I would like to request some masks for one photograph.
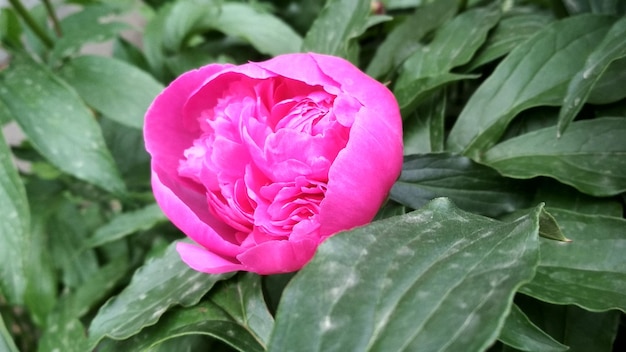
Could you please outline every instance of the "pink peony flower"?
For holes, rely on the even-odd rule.
[[[192,268],[201,272],[218,273],[241,270],[269,274],[296,271],[309,261],[322,241],[335,233],[368,223],[373,218],[400,172],[402,161],[402,142],[401,119],[396,101],[389,90],[343,59],[317,54],[288,54],[260,63],[250,63],[238,66],[213,64],[185,73],[169,85],[154,101],[146,114],[145,127],[146,148],[152,157],[152,185],[157,202],[173,223],[198,244],[178,243],[177,249],[183,260]]]

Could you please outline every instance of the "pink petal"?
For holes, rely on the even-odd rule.
[[[183,261],[194,270],[211,274],[218,274],[235,271],[243,270],[244,267],[240,264],[235,263],[203,248],[190,244],[182,242],[178,242],[176,248]]]
[[[245,268],[245,270],[257,273],[263,275],[292,272],[301,269],[313,256],[317,247],[317,241],[310,240],[292,241],[282,240],[284,241],[270,241],[262,243],[249,249],[237,257]]]

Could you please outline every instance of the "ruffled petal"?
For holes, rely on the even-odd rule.
[[[313,256],[319,242],[311,240],[291,241],[281,240],[283,241],[267,241],[249,249],[236,257],[242,264],[246,270],[262,275],[292,272],[301,269]]]

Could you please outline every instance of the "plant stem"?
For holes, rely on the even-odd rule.
[[[15,10],[22,18],[25,22],[31,29],[33,32],[42,42],[48,49],[52,48],[54,44],[52,40],[47,34],[43,28],[39,26],[39,25],[19,0],[9,0],[9,2]]]
[[[50,0],[43,0],[43,2],[45,6],[50,18],[51,18],[53,26],[55,32],[58,37],[62,37],[62,31],[59,20],[54,9],[54,8],[51,3]]]

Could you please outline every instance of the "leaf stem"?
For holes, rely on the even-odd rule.
[[[9,0],[9,2],[15,10],[22,18],[31,29],[34,33],[43,43],[48,49],[52,48],[54,44],[52,40],[45,31],[35,20],[24,6],[19,0]]]
[[[55,32],[58,37],[62,37],[63,34],[62,31],[59,20],[54,9],[54,8],[51,3],[50,0],[43,0],[43,2],[51,20],[52,20],[53,27]]]

